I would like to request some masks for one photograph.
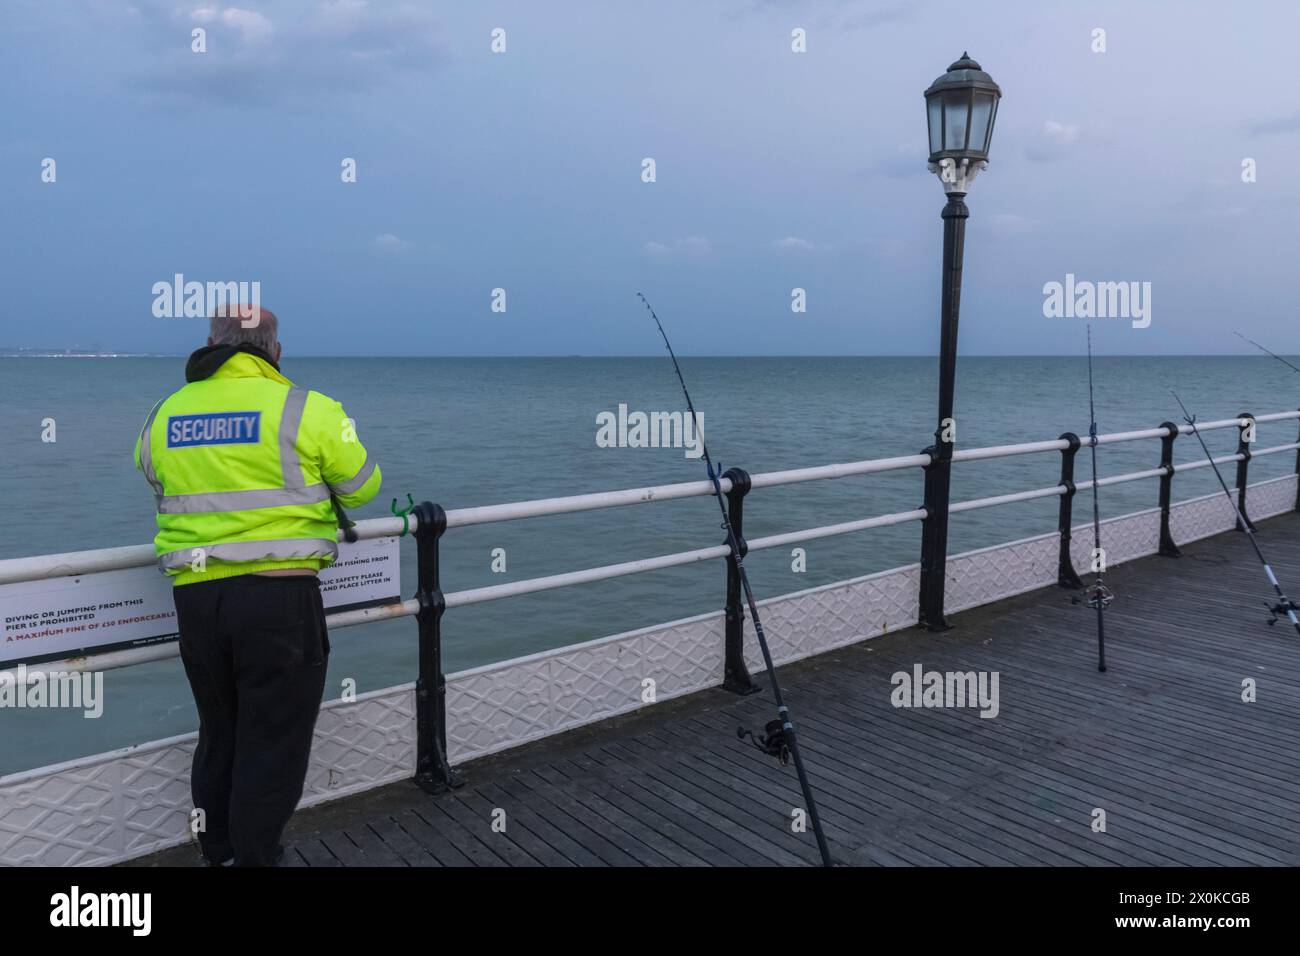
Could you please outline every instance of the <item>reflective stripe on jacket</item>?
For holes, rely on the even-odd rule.
[[[337,518],[330,499],[332,493],[345,508],[365,504],[377,494],[383,476],[367,454],[339,403],[318,392],[297,388],[260,354],[227,348],[232,353],[211,371],[158,403],[148,417],[136,443],[135,461],[154,491],[157,505],[156,551],[161,569],[178,585],[277,568],[322,568],[337,557]]]

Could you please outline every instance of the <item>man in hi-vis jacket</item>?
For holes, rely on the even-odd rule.
[[[345,508],[365,504],[377,495],[382,477],[339,403],[320,393],[299,388],[279,372],[278,319],[265,308],[242,306],[216,312],[207,345],[190,355],[185,371],[186,385],[157,404],[143,426],[135,451],[136,464],[156,493],[158,530],[155,545],[161,570],[172,578],[182,658],[201,720],[192,773],[192,794],[200,822],[199,843],[208,865],[273,866],[282,854],[279,839],[302,793],[326,672],[329,645],[317,573],[337,557],[334,498]]]

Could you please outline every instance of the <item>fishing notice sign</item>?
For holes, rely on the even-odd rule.
[[[151,566],[0,585],[0,669],[22,663],[29,664],[176,640],[176,617],[170,581]],[[339,611],[390,603],[400,595],[400,545],[397,537],[391,537],[339,544],[339,559],[319,574],[323,603],[327,609]]]

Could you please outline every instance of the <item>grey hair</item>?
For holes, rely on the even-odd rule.
[[[278,320],[270,310],[256,306],[235,305],[228,309],[221,305],[215,310],[210,322],[210,337],[214,345],[251,345],[273,355],[278,339]]]

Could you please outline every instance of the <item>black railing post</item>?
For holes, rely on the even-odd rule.
[[[1251,456],[1250,444],[1246,439],[1247,434],[1253,431],[1255,424],[1253,416],[1248,412],[1243,412],[1237,417],[1248,422],[1244,425],[1239,425],[1239,438],[1237,454],[1243,456],[1237,463],[1236,478],[1236,487],[1240,517],[1237,522],[1237,531],[1256,530],[1246,510],[1246,491],[1248,479],[1248,466]]]
[[[726,562],[727,586],[725,612],[725,651],[723,688],[745,696],[761,690],[748,672],[744,656],[744,611],[742,607],[743,596],[739,570],[735,554],[730,554]],[[743,500],[751,488],[751,479],[747,472],[739,468],[731,468],[720,477],[731,482],[731,489],[726,493],[728,518],[735,535],[742,560],[747,552],[747,546],[743,537]]]
[[[1296,457],[1297,492],[1296,499],[1295,510],[1300,512],[1300,448],[1297,448]],[[1300,443],[1300,435],[1298,433],[1297,442]]]
[[[416,784],[429,793],[441,793],[464,782],[450,766],[447,756],[446,731],[446,683],[441,660],[441,619],[445,609],[445,600],[440,587],[439,566],[439,541],[446,528],[446,513],[440,505],[425,501],[416,506],[413,513],[419,519],[415,534],[417,549],[417,598],[420,608],[416,616],[419,634],[419,671],[416,684]]]
[[[1071,548],[1072,530],[1072,503],[1077,490],[1074,480],[1074,461],[1082,442],[1074,432],[1066,432],[1059,437],[1068,443],[1068,447],[1062,450],[1061,472],[1059,484],[1067,488],[1060,498],[1058,520],[1059,537],[1058,585],[1070,589],[1078,589],[1084,586],[1072,564]]]
[[[1164,471],[1160,478],[1159,494],[1160,520],[1159,555],[1175,557],[1181,556],[1181,552],[1172,537],[1170,528],[1171,489],[1172,479],[1176,469],[1173,462],[1173,443],[1180,433],[1179,426],[1166,420],[1160,427],[1166,430],[1166,434],[1161,440],[1161,453],[1160,466]]]

